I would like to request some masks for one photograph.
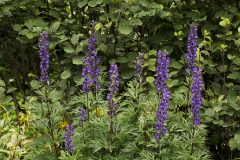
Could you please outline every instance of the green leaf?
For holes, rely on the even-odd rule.
[[[146,0],[138,0],[138,3],[142,5],[143,7],[147,7],[149,4],[150,3]]]
[[[90,0],[88,3],[88,4],[90,7],[94,7],[97,6],[97,5],[102,3],[104,1],[102,0]]]
[[[69,70],[65,70],[67,71],[62,72],[61,77],[62,79],[66,79],[70,77],[71,76],[71,72]]]
[[[181,69],[183,66],[181,63],[172,58],[170,61],[169,66],[170,67],[177,69]]]
[[[233,59],[237,57],[234,55],[229,54],[227,55],[228,59],[232,60]]]
[[[161,50],[165,51],[163,50],[165,50],[169,53],[172,53],[173,51],[173,47],[171,46],[164,46],[164,48],[163,46]]]
[[[171,88],[173,86],[177,85],[179,81],[177,79],[171,80],[173,79],[170,79],[166,82],[168,87]]]
[[[222,110],[222,106],[216,106],[212,109],[217,112],[218,112]]]
[[[71,39],[71,43],[74,45],[76,45],[79,39],[79,35],[74,34]]]
[[[147,77],[146,80],[147,82],[152,83],[153,83],[155,79],[153,78],[155,77]]]
[[[121,72],[120,76],[124,79],[128,79],[132,78],[133,74],[134,71],[132,69],[129,69],[125,70],[121,71]]]
[[[240,144],[238,144],[236,140],[233,138],[232,137],[229,141],[229,145],[231,149],[232,150],[236,150],[234,149],[240,148]]]
[[[41,86],[41,83],[40,82],[36,80],[32,80],[30,83],[31,87],[36,90],[37,89]]]
[[[52,32],[56,32],[57,30],[60,26],[60,22],[58,21],[54,22],[51,26],[52,27],[50,27]]]
[[[28,32],[27,34],[26,32],[26,36],[28,39],[32,39],[34,36],[34,34],[32,32]]]
[[[209,108],[208,107],[205,111],[205,115],[206,115],[210,117],[214,117],[215,113],[215,111],[213,109]]]
[[[78,3],[78,7],[81,8],[87,4],[88,0],[82,0]]]
[[[127,35],[131,33],[133,29],[132,27],[126,26],[119,26],[119,32],[125,35]]]
[[[125,57],[118,57],[116,60],[116,62],[123,63],[127,63],[128,61],[129,60]]]
[[[146,56],[146,54],[153,55],[157,55],[157,51],[155,50],[150,50],[149,52],[145,54]]]
[[[21,25],[17,24],[15,24],[14,26],[13,24],[13,29],[18,32],[22,29]]]
[[[100,25],[99,23],[95,25],[94,30],[97,31],[99,30],[101,26]]]
[[[75,55],[72,59],[72,63],[77,65],[82,64],[82,57],[76,56]]]
[[[224,21],[220,21],[219,24],[220,26],[225,27],[226,27],[227,23]]]
[[[70,47],[65,47],[63,48],[66,53],[74,53],[75,51],[72,47],[68,46]]]
[[[240,66],[240,58],[236,58],[233,62],[235,64],[239,66]]]
[[[235,80],[240,78],[240,73],[238,72],[234,72],[230,73],[227,77],[227,78],[232,79],[234,79]]]
[[[184,27],[180,24],[178,24],[174,26],[177,30],[180,30]]]
[[[5,86],[5,82],[1,79],[0,80],[0,86],[4,87]]]
[[[102,43],[98,45],[98,47],[101,51],[106,52],[107,50],[107,45],[103,43]]]
[[[204,69],[207,73],[211,74],[215,74],[214,68],[212,66],[208,65],[204,65]]]
[[[212,85],[214,92],[216,95],[221,95],[221,85],[219,83],[213,82]]]
[[[62,91],[58,91],[54,90],[49,94],[49,98],[57,100],[62,98],[63,92]]]
[[[17,89],[18,88],[13,87],[9,87],[7,91],[7,93],[11,93],[13,91]]]

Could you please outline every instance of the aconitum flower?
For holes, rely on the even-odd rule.
[[[186,59],[188,63],[187,74],[188,72],[193,70],[195,58],[197,57],[196,50],[197,52],[197,44],[196,42],[198,38],[198,33],[197,35],[198,28],[192,24],[190,24],[190,33],[188,37],[188,39],[187,52],[188,52],[186,56]]]
[[[157,61],[157,65],[156,69],[157,75],[156,79],[154,83],[156,85],[158,93],[159,91],[161,95],[161,98],[156,115],[157,117],[157,121],[155,126],[156,132],[155,139],[157,140],[162,136],[160,135],[164,136],[166,133],[166,128],[164,122],[167,117],[168,117],[167,112],[167,108],[168,110],[169,103],[168,99],[170,98],[170,92],[168,91],[168,87],[166,83],[166,80],[169,79],[168,67],[170,62],[170,58],[167,57],[167,52],[165,51],[162,53],[160,50],[158,53]]]
[[[199,121],[200,113],[200,107],[202,104],[202,99],[201,94],[203,81],[201,76],[202,70],[202,69],[200,66],[199,68],[195,66],[194,68],[193,66],[193,72],[192,83],[191,94],[192,92],[191,105],[191,114],[193,115],[194,119],[194,124],[195,126],[199,126],[200,124],[200,119]]]
[[[100,58],[97,57],[97,53],[96,48],[97,45],[96,40],[94,26],[96,25],[93,25],[89,40],[88,41],[88,52],[87,56],[84,57],[82,61],[84,66],[83,67],[82,72],[82,76],[84,79],[82,86],[83,84],[83,90],[82,88],[83,93],[88,93],[91,89],[92,86],[95,85],[97,90],[98,89],[100,88],[100,84],[98,83],[98,79],[100,71],[99,67],[97,66],[100,62]]]
[[[66,142],[65,143],[65,149],[71,152],[75,151],[74,150],[74,148],[71,137],[72,136],[74,135],[74,125],[73,124],[69,126],[68,124],[66,127],[66,132],[64,136]]]
[[[79,110],[78,114],[80,117],[80,119],[79,124],[82,125],[84,120],[85,120],[87,116],[84,108],[79,108]]]
[[[155,81],[154,82],[155,86],[156,84],[157,90],[158,92],[162,92],[164,87],[165,87],[166,83],[166,80],[169,79],[168,67],[170,62],[170,58],[166,57],[167,53],[165,50],[163,53],[160,51],[158,51],[157,63],[156,70],[157,76]]]
[[[134,67],[135,71],[134,70],[134,75],[139,82],[141,83],[142,81],[142,65],[144,65],[144,61],[143,58],[144,54],[139,52],[138,55],[137,59],[135,60],[134,61],[134,65],[135,63]]]
[[[110,75],[110,85],[108,89],[109,93],[107,94],[107,98],[109,109],[108,115],[115,116],[116,116],[117,112],[116,114],[117,103],[113,100],[115,99],[113,99],[117,92],[117,88],[119,85],[120,81],[118,72],[118,68],[116,64],[113,62],[112,61],[111,66],[109,71]]]
[[[39,56],[41,60],[40,63],[41,76],[40,77],[40,82],[44,82],[45,81],[49,82],[49,77],[47,71],[48,71],[50,62],[49,59],[50,56],[48,51],[49,43],[48,38],[48,34],[46,32],[42,32],[41,34],[40,32],[40,37],[39,41],[40,47]]]

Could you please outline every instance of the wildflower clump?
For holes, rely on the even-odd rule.
[[[142,65],[144,65],[144,61],[143,58],[144,54],[139,52],[138,55],[137,59],[135,60],[134,61],[134,65],[135,63],[134,67],[135,71],[134,70],[134,75],[138,82],[141,83],[142,83]]]
[[[117,103],[114,101],[114,97],[117,92],[117,88],[119,85],[120,81],[119,76],[118,69],[117,65],[113,62],[112,61],[111,66],[109,71],[110,75],[110,85],[108,89],[109,93],[107,95],[107,99],[109,108],[108,115],[115,116],[116,116]]]
[[[95,85],[97,90],[98,89],[100,88],[100,84],[98,83],[98,79],[100,71],[99,67],[97,66],[100,62],[100,58],[97,57],[97,50],[96,52],[97,44],[95,34],[94,24],[93,26],[92,26],[92,30],[90,36],[90,37],[88,40],[88,52],[87,56],[84,57],[82,61],[84,66],[83,67],[82,72],[82,76],[84,79],[82,86],[83,86],[82,92],[84,93],[88,93],[91,89],[92,86]]]
[[[40,37],[39,41],[40,47],[39,56],[41,61],[40,62],[40,69],[41,71],[40,82],[49,81],[49,77],[47,72],[49,68],[50,63],[49,58],[50,56],[48,51],[49,43],[48,38],[48,34],[46,32],[42,32],[41,34],[40,32]]]
[[[64,136],[66,142],[65,143],[65,149],[71,152],[75,151],[74,150],[74,148],[71,137],[72,136],[74,135],[74,125],[73,124],[69,126],[68,124],[66,127],[66,132]]]
[[[166,80],[169,79],[168,67],[170,62],[170,58],[167,57],[167,53],[165,50],[164,52],[158,51],[157,63],[156,70],[157,76],[155,81],[154,82],[155,86],[157,87],[157,91],[161,94],[161,98],[156,115],[157,117],[157,121],[155,126],[156,132],[155,139],[158,140],[161,136],[166,134],[166,128],[164,122],[167,117],[167,110],[169,105],[169,101],[168,100],[170,97],[170,92],[168,91],[168,87],[166,83]]]
[[[79,108],[79,110],[78,114],[80,117],[79,124],[82,125],[84,120],[85,120],[87,116],[84,108]]]

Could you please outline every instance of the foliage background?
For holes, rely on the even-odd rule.
[[[203,76],[204,80],[203,102],[201,120],[207,127],[206,144],[214,159],[239,159],[240,137],[239,120],[240,114],[239,105],[240,59],[239,55],[240,35],[240,3],[236,0],[227,1],[223,0],[131,0],[127,1],[119,0],[36,0],[0,0],[1,9],[0,16],[1,21],[0,34],[0,72],[0,101],[1,109],[0,136],[2,148],[1,153],[10,154],[19,147],[18,154],[26,154],[27,150],[22,149],[24,144],[39,136],[38,130],[46,130],[32,127],[33,119],[32,106],[37,107],[36,102],[42,103],[36,98],[41,95],[38,81],[40,72],[39,68],[38,45],[39,33],[45,31],[49,33],[51,65],[49,71],[51,79],[54,83],[55,89],[51,96],[53,104],[64,110],[73,111],[77,108],[77,104],[71,104],[72,97],[78,96],[82,81],[81,77],[82,59],[87,53],[87,41],[92,23],[96,21],[101,27],[97,33],[98,53],[101,59],[101,71],[107,71],[110,62],[114,61],[118,62],[121,79],[120,92],[125,91],[128,83],[133,77],[133,61],[139,52],[145,53],[144,76],[146,80],[146,86],[149,91],[154,90],[153,84],[157,49],[168,50],[171,59],[170,70],[171,77],[168,82],[172,95],[170,110],[174,113],[182,113],[188,116],[189,108],[187,91],[188,83],[185,72],[186,64],[185,60],[187,39],[189,32],[189,24],[193,23],[199,27],[198,52],[198,64],[204,68]],[[3,141],[16,138],[18,145],[5,146]],[[102,76],[102,85],[107,87],[107,76]],[[56,122],[60,122],[61,116],[56,114]],[[51,129],[56,130],[60,127],[56,125]],[[37,113],[38,109],[33,111]]]

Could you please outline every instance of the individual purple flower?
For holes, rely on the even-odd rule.
[[[192,95],[191,102],[191,114],[193,115],[194,119],[194,124],[195,126],[199,126],[200,124],[200,118],[199,120],[200,114],[200,107],[202,104],[202,99],[201,94],[203,81],[201,76],[202,70],[202,69],[200,66],[199,68],[195,66],[193,68],[192,86],[191,91]]]
[[[82,72],[82,76],[84,79],[82,86],[83,86],[83,90],[82,88],[83,93],[88,93],[91,89],[91,88],[94,84],[97,88],[95,89],[99,89],[100,88],[100,84],[98,83],[98,79],[100,71],[99,67],[97,66],[100,62],[100,58],[97,57],[97,53],[96,49],[97,43],[96,44],[95,29],[94,30],[95,23],[92,27],[92,31],[91,32],[90,37],[88,40],[88,52],[87,56],[84,57],[82,61],[84,66],[83,67]]]
[[[47,81],[49,84],[49,77],[47,71],[48,71],[50,62],[49,59],[50,56],[48,51],[49,43],[48,38],[48,34],[46,32],[42,32],[41,34],[40,32],[40,37],[39,41],[40,47],[39,56],[41,60],[40,63],[40,68],[41,72],[40,81],[41,82]]]
[[[107,94],[107,98],[109,109],[108,115],[115,116],[116,116],[116,112],[117,104],[114,100],[114,96],[115,96],[117,92],[117,88],[119,85],[120,81],[118,72],[118,68],[116,64],[113,62],[112,61],[111,66],[109,71],[110,75],[110,85],[108,89],[109,93]]]
[[[142,83],[142,65],[144,65],[144,61],[143,58],[144,54],[139,52],[138,55],[137,59],[135,60],[134,61],[134,65],[135,63],[134,67],[135,71],[134,70],[134,75],[139,82],[140,83]]]
[[[79,124],[82,125],[84,120],[85,120],[87,116],[84,108],[79,108],[79,110],[78,114],[80,117],[80,119]]]
[[[188,73],[193,70],[195,58],[197,57],[196,50],[197,52],[197,42],[196,42],[198,38],[198,33],[197,35],[198,28],[192,24],[190,24],[190,33],[188,37],[188,39],[187,52],[188,52],[186,56],[186,59],[188,63],[188,67],[186,71]]]
[[[64,136],[66,142],[65,143],[65,149],[71,152],[75,151],[74,150],[74,148],[71,137],[72,136],[74,135],[74,125],[73,124],[69,126],[68,124],[66,127],[66,132]]]
[[[167,53],[165,50],[164,52],[158,51],[157,64],[156,68],[157,76],[155,81],[154,82],[157,88],[157,91],[161,94],[161,98],[156,115],[157,117],[157,121],[155,126],[156,132],[155,139],[157,140],[162,136],[160,135],[164,136],[166,133],[166,128],[164,122],[167,117],[168,117],[167,112],[167,108],[168,110],[169,103],[168,99],[170,98],[170,92],[168,91],[168,87],[166,83],[166,80],[169,79],[168,67],[170,62],[170,58],[167,57]]]

